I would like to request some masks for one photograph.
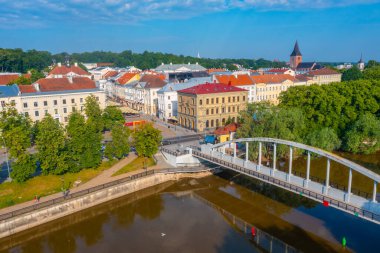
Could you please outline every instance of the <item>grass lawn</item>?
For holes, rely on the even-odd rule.
[[[35,195],[37,195],[41,197],[49,195],[60,192],[63,184],[61,178],[65,179],[64,180],[64,188],[72,187],[74,182],[79,179],[84,183],[95,177],[103,171],[109,168],[117,162],[116,159],[115,161],[103,162],[98,168],[92,169],[84,169],[77,173],[68,173],[62,176],[58,175],[43,175],[35,177],[25,182],[21,183],[13,182],[0,184],[0,208],[3,208],[34,199]]]
[[[122,174],[140,169],[142,169],[144,166],[144,161],[146,158],[146,163],[147,167],[150,167],[156,164],[153,158],[150,158],[138,157],[136,158],[128,164],[113,174],[112,176],[116,176]]]

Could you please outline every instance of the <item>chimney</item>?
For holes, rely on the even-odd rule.
[[[40,91],[40,87],[38,83],[34,83],[33,85],[37,92],[38,91],[39,92]]]
[[[73,78],[70,74],[70,76],[68,76],[68,81],[71,83],[73,83]]]
[[[234,73],[234,77],[237,78],[238,74],[237,76],[237,73]]]
[[[58,67],[60,67],[62,66],[61,62],[58,62],[57,66],[58,64]]]
[[[75,67],[78,67],[78,63],[76,61],[74,64]]]

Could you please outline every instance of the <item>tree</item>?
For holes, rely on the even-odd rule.
[[[81,159],[82,155],[85,151],[85,144],[87,140],[85,139],[86,131],[85,117],[79,112],[74,112],[70,114],[68,124],[66,128],[67,136],[68,137],[67,144],[68,153],[70,157],[70,171],[74,172],[78,171],[84,167],[81,163]]]
[[[376,66],[380,66],[380,63],[374,60],[369,60],[367,64],[366,68],[371,68]]]
[[[91,124],[94,125],[94,126],[97,131],[101,131],[103,130],[102,111],[100,108],[99,103],[97,99],[94,95],[90,95],[92,96],[88,96],[85,100],[85,113],[87,117],[87,124]]]
[[[341,142],[338,137],[334,130],[330,128],[321,128],[323,129],[318,129],[310,132],[307,136],[306,138],[307,144],[316,147],[320,148],[327,151],[331,151],[339,148],[341,144]]]
[[[114,158],[121,159],[124,155],[129,153],[130,149],[129,140],[130,135],[130,131],[129,128],[125,127],[122,125],[117,125],[113,126],[111,134],[112,134],[112,142],[108,143],[106,146],[105,154],[110,160]]]
[[[373,115],[367,113],[359,117],[359,119],[354,123],[352,127],[347,133],[345,137],[345,142],[344,149],[351,152],[356,153],[363,153],[367,154],[375,152],[380,149],[380,120]]]
[[[142,125],[138,128],[136,130],[133,134],[133,142],[135,146],[136,151],[139,156],[150,157],[151,157],[156,153],[158,152],[158,148],[161,142],[162,138],[161,131],[157,129],[155,129],[151,123],[147,123],[147,124]]]
[[[31,73],[31,83],[33,83],[40,79],[45,77],[43,73],[35,69],[31,69],[29,72]]]
[[[23,182],[32,177],[36,170],[36,162],[34,156],[26,153],[24,153],[18,156],[16,161],[12,163],[12,170],[11,175],[12,179],[13,179],[18,182]]]
[[[31,79],[22,75],[20,76],[14,80],[10,81],[7,85],[11,85],[15,84],[22,85],[27,85],[31,84]]]
[[[342,75],[342,81],[346,81],[357,80],[363,78],[363,74],[357,67],[353,67],[349,69],[344,71]]]
[[[64,131],[62,127],[59,122],[54,119],[49,113],[38,123],[38,129],[36,139],[35,141],[38,152],[37,154],[37,158],[40,163],[43,174],[62,174],[68,171],[68,167],[67,161],[68,155],[65,149],[65,138]]]
[[[114,106],[107,106],[104,110],[102,116],[105,130],[106,129],[110,129],[115,125],[122,125],[125,121],[124,117],[121,110],[118,108]]]
[[[367,79],[371,79],[380,80],[380,66],[374,66],[370,68],[366,68],[364,71],[364,78]]]

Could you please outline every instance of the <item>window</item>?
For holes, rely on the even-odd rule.
[[[55,105],[57,105],[57,100],[54,100],[53,103]]]
[[[171,104],[168,104],[168,109],[171,109]]]
[[[82,112],[84,108],[82,105],[80,111],[81,109],[81,113]]]
[[[66,99],[63,99],[62,103],[65,104],[66,104]]]
[[[47,103],[49,102],[45,101],[43,102],[44,106],[47,106],[49,104]]]
[[[55,114],[58,114],[58,109],[54,109]]]
[[[199,104],[202,105],[202,100],[200,98]]]
[[[231,102],[231,98],[229,96],[228,98],[228,103],[230,103]]]
[[[71,99],[71,103],[75,103],[75,99]]]
[[[209,109],[206,109],[206,115],[209,115]]]
[[[38,102],[34,102],[34,107],[38,107]]]
[[[23,103],[23,107],[25,108],[29,108],[28,107],[27,103]]]
[[[222,108],[221,112],[222,110],[222,113],[225,113],[225,108]]]
[[[68,117],[64,117],[64,122],[67,122],[68,121]]]
[[[235,95],[233,98],[233,102],[235,102]]]
[[[192,113],[191,115],[194,115],[194,109],[191,109]]]
[[[195,102],[194,97],[192,100],[192,103],[194,106]]]
[[[225,98],[223,96],[222,101],[223,104],[225,102]]]
[[[80,98],[80,103],[83,103],[83,98]]]
[[[28,117],[29,115],[29,113],[27,112],[25,112],[25,116]]]
[[[209,104],[209,99],[206,99],[206,104]]]
[[[39,115],[39,111],[35,111],[35,116],[38,117]]]
[[[220,103],[219,102],[219,98],[216,98],[216,104]]]
[[[240,98],[241,97],[237,96],[237,102],[239,102]]]
[[[67,108],[63,108],[63,112],[66,113],[67,113]]]
[[[170,100],[170,96],[168,96],[168,100]]]
[[[45,110],[44,113],[46,116],[48,114],[48,110]]]
[[[211,99],[211,104],[214,104],[214,98]]]
[[[243,96],[243,101],[245,101],[245,96]]]
[[[76,108],[74,107],[72,107],[72,112],[75,112],[76,110]]]
[[[11,100],[11,105],[15,105],[15,100]]]
[[[5,101],[1,101],[1,106],[4,107],[5,107]]]
[[[233,112],[235,112],[235,106],[233,106],[232,109]]]
[[[211,114],[214,114],[214,109],[211,109]]]
[[[95,96],[97,97],[95,97],[97,101],[99,101],[99,97]],[[153,93],[153,95],[154,95],[154,94]]]
[[[216,109],[216,114],[218,114],[219,113],[219,109],[217,107]]]
[[[169,119],[171,117],[171,113],[169,113]]]

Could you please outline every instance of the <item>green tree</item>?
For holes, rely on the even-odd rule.
[[[85,108],[84,110],[87,117],[87,124],[90,124],[94,126],[97,131],[102,131],[103,129],[102,111],[99,105],[99,103],[97,99],[98,98],[93,95],[89,96],[85,99]]]
[[[15,84],[22,85],[27,85],[31,84],[31,79],[22,75],[20,76],[14,80],[10,81],[7,85],[11,85]]]
[[[125,121],[124,117],[123,116],[122,111],[118,108],[114,106],[107,106],[104,110],[102,116],[105,130],[106,129],[110,129],[115,125],[122,125]]]
[[[70,157],[70,171],[74,172],[78,171],[84,167],[81,163],[82,154],[85,152],[86,138],[85,140],[86,134],[86,124],[84,116],[79,112],[74,112],[70,114],[68,124],[66,128],[67,136],[68,137],[67,144],[68,153]]]
[[[113,126],[111,134],[112,134],[112,142],[108,143],[106,146],[105,154],[110,160],[114,157],[118,159],[121,159],[124,155],[129,153],[130,149],[129,140],[130,135],[130,131],[129,128],[125,127],[122,125],[116,125],[114,126]]]
[[[36,162],[34,156],[26,153],[24,153],[18,156],[16,161],[12,163],[12,170],[11,175],[12,179],[18,182],[23,182],[32,177],[36,170]]]
[[[30,78],[32,83],[33,83],[40,79],[45,77],[43,73],[35,69],[31,69],[29,72],[31,73],[31,78]]]
[[[38,129],[35,142],[37,150],[38,150],[37,157],[40,163],[43,174],[62,174],[68,171],[68,167],[67,161],[68,155],[65,149],[65,137],[63,128],[60,123],[53,118],[49,113],[38,123]]]
[[[342,75],[342,81],[346,81],[357,80],[363,78],[363,74],[357,67],[353,67],[349,69],[344,71]]]
[[[380,120],[373,115],[369,114],[365,114],[360,116],[358,120],[354,123],[352,127],[347,133],[345,137],[345,142],[344,149],[351,152],[356,153],[363,153],[367,154],[375,152],[380,149]]]
[[[158,152],[158,148],[161,142],[162,138],[161,131],[157,129],[155,129],[151,123],[148,123],[143,125],[136,129],[136,130],[133,134],[133,142],[135,146],[136,151],[139,156],[150,157],[151,157],[156,153]]]
[[[367,64],[366,68],[371,68],[376,66],[380,66],[380,63],[374,60],[369,60]]]
[[[307,144],[313,146],[313,147],[317,147],[327,151],[331,151],[339,148],[341,144],[341,142],[334,130],[330,128],[321,128],[323,129],[319,129],[312,131],[308,134],[306,138]]]
[[[374,66],[370,68],[366,68],[364,71],[364,78],[367,79],[371,79],[380,80],[380,66]]]

